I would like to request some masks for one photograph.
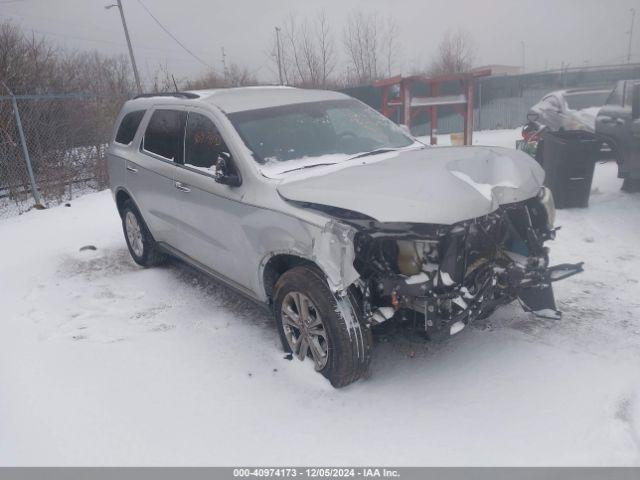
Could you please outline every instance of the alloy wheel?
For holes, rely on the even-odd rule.
[[[328,359],[328,339],[326,330],[320,314],[311,300],[303,293],[292,291],[285,296],[282,303],[281,313],[282,325],[286,339],[293,353],[298,359],[303,360],[309,355],[313,360],[317,371],[321,370],[326,366]]]
[[[144,249],[142,237],[142,232],[137,218],[135,214],[131,211],[127,211],[125,218],[125,225],[127,237],[130,245],[132,249],[136,256],[142,257]]]

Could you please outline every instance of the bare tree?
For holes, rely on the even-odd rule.
[[[337,62],[334,39],[325,12],[321,10],[316,17],[315,29],[319,54],[321,87],[327,86],[329,79],[333,73]]]
[[[158,93],[167,92],[172,92],[176,90],[176,84],[183,83],[178,79],[177,81],[171,73],[166,63],[160,63],[152,75],[150,85],[150,92]]]
[[[377,12],[367,13],[357,10],[351,12],[348,16],[343,31],[343,41],[347,56],[347,80],[351,83],[368,83],[378,79],[382,74],[390,75],[399,54],[398,41],[398,35],[399,31],[394,19],[390,17],[385,23]]]
[[[59,52],[57,48],[43,39],[25,35],[17,26],[9,22],[0,24],[0,78],[16,93],[39,93],[61,88],[64,83],[62,72],[58,67],[57,60]]]
[[[184,88],[190,90],[207,89],[256,85],[258,84],[257,77],[245,66],[241,66],[236,63],[231,63],[227,69],[226,75],[222,75],[215,71],[211,70],[196,78],[183,81]]]
[[[335,45],[330,25],[324,12],[320,12],[313,18],[300,18],[292,12],[282,23],[279,50],[277,43],[277,36],[274,35],[270,55],[276,67],[278,63],[278,53],[280,57],[280,67],[285,83],[314,88],[327,86],[336,66],[336,56]]]
[[[227,81],[228,86],[234,87],[256,85],[259,83],[254,73],[245,66],[241,66],[235,63],[231,63],[230,67],[228,68]]]
[[[448,30],[440,42],[438,48],[436,55],[433,59],[428,70],[431,75],[466,72],[471,68],[475,59],[475,45],[473,40],[467,32],[460,30],[455,32]]]
[[[396,65],[397,59],[401,50],[398,39],[399,32],[399,28],[394,18],[390,17],[387,20],[386,29],[384,33],[384,51],[386,62],[386,75],[390,78],[393,74],[393,70]]]
[[[215,71],[211,70],[194,79],[186,80],[184,88],[188,90],[196,90],[207,89],[222,88],[227,86],[227,82],[225,78]]]
[[[378,74],[378,62],[377,53],[379,19],[376,13],[365,14],[363,11],[352,11],[348,17],[343,32],[343,40],[348,59],[348,76],[352,77],[358,83],[367,83],[377,78]]]

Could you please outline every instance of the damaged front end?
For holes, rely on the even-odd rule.
[[[455,334],[474,319],[486,317],[498,307],[518,299],[524,309],[542,316],[556,318],[560,316],[555,304],[552,282],[582,272],[582,264],[549,266],[548,249],[543,242],[555,238],[553,201],[548,190],[543,187],[539,196],[520,202],[502,205],[489,215],[451,225],[381,223],[352,213],[346,218],[335,210],[330,212],[355,227],[354,247],[355,255],[354,266],[360,277],[356,283],[360,290],[364,315],[374,325],[393,318],[409,320],[430,336]]]

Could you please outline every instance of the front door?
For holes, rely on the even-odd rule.
[[[242,251],[246,251],[246,237],[242,227],[242,220],[248,216],[254,208],[241,202],[244,186],[232,187],[217,183],[214,178],[214,167],[220,153],[229,151],[219,131],[210,117],[204,112],[189,111],[185,136],[185,153],[183,165],[177,169],[175,175],[177,202],[179,216],[178,227],[179,243],[176,247],[193,259],[221,275],[224,279],[240,285],[250,285],[248,263],[242,258]]]

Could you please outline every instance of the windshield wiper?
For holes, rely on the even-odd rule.
[[[372,150],[372,151],[361,153],[347,159],[347,160],[351,160],[361,158],[363,157],[375,155],[399,150],[401,148],[395,148],[388,147],[384,148],[381,148]]]
[[[329,163],[321,163],[303,166],[295,168],[281,172],[282,173],[287,173],[293,171],[321,166],[335,165],[336,163],[337,162],[333,162]]]
[[[406,147],[393,148],[395,147],[384,147],[361,153],[354,156],[348,158],[343,161],[347,161],[373,155],[401,150]],[[303,166],[295,168],[281,172],[282,173],[287,173],[293,171],[320,166],[334,165],[340,162],[332,162],[330,163],[321,163]]]

